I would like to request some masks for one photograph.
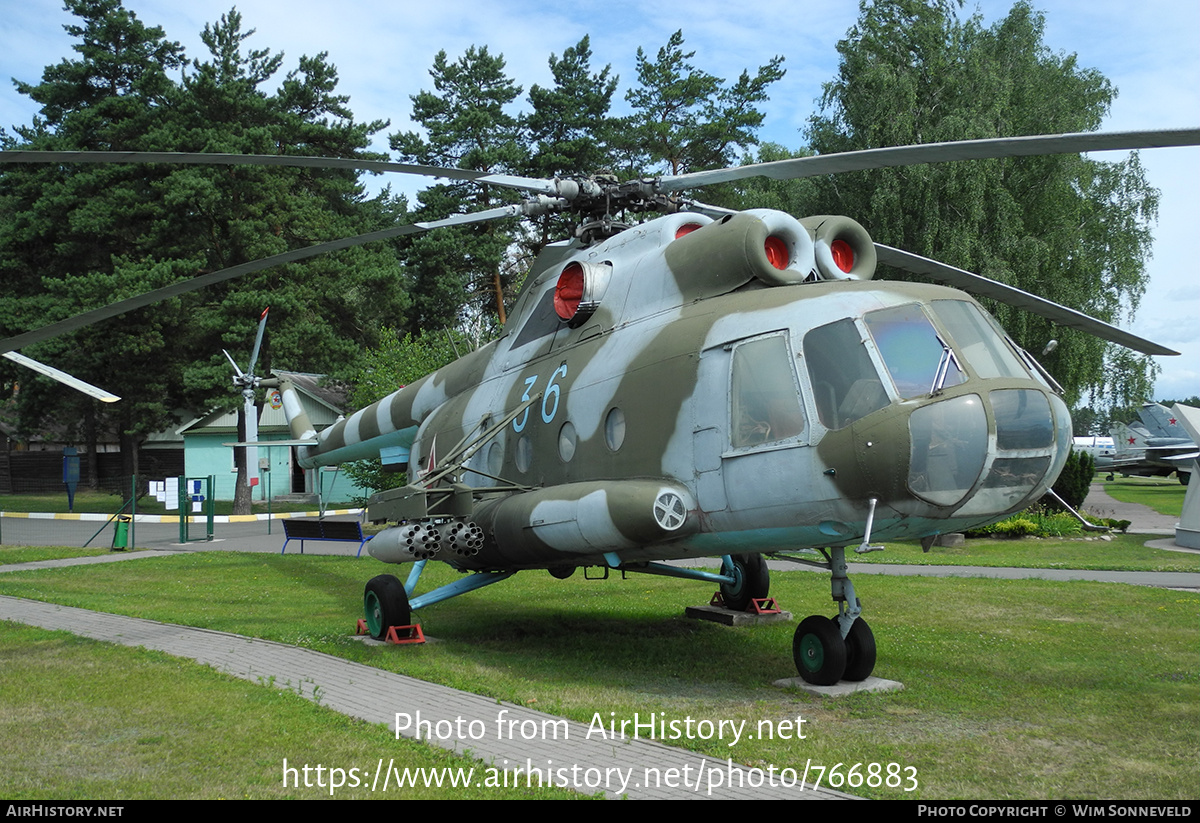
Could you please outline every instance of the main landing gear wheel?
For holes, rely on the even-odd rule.
[[[721,584],[720,589],[726,608],[735,611],[745,611],[753,599],[767,598],[769,591],[769,571],[765,561],[760,554],[732,555],[732,570],[724,562],[721,573],[734,576],[735,580],[732,584]]]
[[[408,598],[403,585],[396,576],[384,574],[371,579],[366,585],[364,595],[364,610],[367,627],[372,637],[380,640],[385,639],[389,627],[411,625],[411,611]]]
[[[848,681],[861,681],[869,677],[876,662],[876,644],[871,630],[863,618],[859,617],[851,625],[849,632],[844,640],[846,647],[846,667],[842,677]],[[836,617],[832,619],[840,634],[840,621],[843,617]]]
[[[807,683],[824,686],[833,685],[843,678],[847,662],[847,648],[836,623],[832,620],[821,615],[811,615],[801,622],[795,633],[793,643],[793,656],[799,674]]]

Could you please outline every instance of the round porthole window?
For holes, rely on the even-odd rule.
[[[605,420],[605,438],[606,444],[611,451],[615,452],[619,450],[623,444],[626,432],[626,422],[624,413],[620,408],[614,407],[608,413]]]
[[[503,464],[503,447],[499,442],[493,441],[489,447],[487,457],[487,468],[489,473],[493,475],[499,476],[501,472]]]
[[[532,445],[529,439],[528,435],[522,435],[517,441],[515,449],[515,459],[516,465],[519,471],[524,472],[528,471],[532,461]]]
[[[573,424],[569,421],[564,423],[560,430],[558,439],[559,457],[564,462],[570,462],[575,453],[577,445],[577,433]]]

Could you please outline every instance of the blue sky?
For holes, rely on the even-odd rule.
[[[285,53],[284,70],[294,68],[300,56],[325,51],[339,71],[341,92],[351,96],[350,106],[359,120],[390,119],[390,131],[409,129],[410,95],[430,86],[428,70],[440,48],[454,58],[471,45],[485,45],[506,57],[510,73],[522,86],[551,83],[546,60],[590,34],[595,66],[611,63],[623,94],[635,77],[634,60],[639,45],[652,55],[676,29],[682,29],[698,68],[731,79],[781,53],[788,75],[772,88],[761,138],[793,148],[803,145],[800,131],[837,66],[836,45],[857,17],[857,3],[839,1],[820,3],[762,1],[733,10],[729,3],[695,0],[684,5],[613,0],[604,4],[492,3],[464,0],[419,3],[376,0],[291,0],[244,0],[237,5],[246,27],[258,30],[250,45]],[[1200,115],[1200,3],[1190,0],[1131,3],[1111,0],[1058,0],[1033,4],[1046,14],[1046,42],[1053,50],[1076,54],[1080,65],[1101,70],[1120,91],[1104,130],[1196,126]],[[1200,228],[1200,148],[1142,151],[1151,183],[1163,190],[1149,288],[1134,321],[1121,324],[1135,332],[1183,352],[1181,357],[1157,359],[1162,367],[1156,397],[1200,395],[1200,280],[1194,247]],[[44,67],[70,56],[72,40],[61,28],[73,20],[56,0],[9,0],[0,32],[0,76],[36,83]],[[125,5],[147,24],[160,25],[194,57],[204,56],[198,33],[231,7],[215,0],[126,0]],[[7,84],[0,88],[0,126],[28,123],[38,108]],[[977,9],[989,25],[1006,15],[1012,3],[990,0],[965,6],[964,14]],[[380,135],[379,150],[386,150],[386,136]]]

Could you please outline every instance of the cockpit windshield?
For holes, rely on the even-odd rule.
[[[901,400],[939,395],[942,390],[968,381],[967,368],[983,379],[1006,378],[1027,379],[1030,375],[997,326],[982,310],[967,300],[940,299],[927,304],[911,303],[867,312],[862,319],[885,367],[880,373],[867,350],[860,327],[852,319],[843,319],[812,330],[804,337],[804,351],[820,421],[828,429],[840,429],[887,405],[892,392],[886,388],[888,377]]]
[[[993,322],[974,304],[960,300],[935,300],[930,304],[934,313],[953,338],[964,359],[981,378],[1026,378],[1028,374]]]
[[[901,398],[906,399],[933,394],[945,387],[961,384],[965,377],[950,346],[941,338],[919,304],[909,304],[871,312],[865,315],[865,321]]]

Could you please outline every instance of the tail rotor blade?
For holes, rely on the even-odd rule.
[[[253,375],[262,343],[269,310],[269,305],[261,314],[256,337],[248,367],[248,373]]]
[[[234,360],[227,351],[223,349],[223,352],[227,359],[233,367],[235,373],[235,377],[239,378],[243,376],[243,372],[239,368]]]

